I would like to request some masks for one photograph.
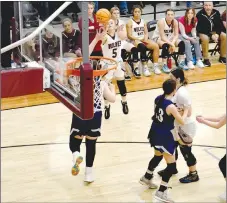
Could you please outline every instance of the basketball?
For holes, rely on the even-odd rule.
[[[103,9],[99,9],[96,13],[96,18],[99,23],[103,24],[107,24],[108,22],[111,18],[111,12],[110,14],[109,10],[102,8]]]

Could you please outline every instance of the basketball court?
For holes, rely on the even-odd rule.
[[[84,177],[85,161],[81,165],[81,170],[78,176],[71,176],[72,156],[69,147],[69,136],[72,117],[72,112],[55,98],[48,93],[24,97],[3,99],[1,117],[1,138],[2,180],[1,184],[2,190],[2,202],[124,202],[154,202],[153,196],[156,190],[149,189],[138,182],[145,172],[148,164],[153,155],[153,151],[148,142],[147,137],[150,127],[154,110],[154,98],[162,93],[161,84],[168,75],[163,74],[159,76],[152,76],[143,80],[132,80],[126,84],[129,89],[128,97],[129,115],[123,115],[121,108],[121,99],[118,93],[116,103],[111,104],[111,116],[108,121],[103,118],[101,136],[98,140],[94,164],[95,182],[88,185],[83,182]],[[178,174],[172,177],[170,183],[171,187],[170,196],[177,202],[219,202],[218,196],[226,190],[225,182],[217,164],[226,152],[226,127],[216,130],[201,124],[197,123],[197,133],[194,139],[193,151],[197,159],[197,168],[200,179],[197,183],[181,184],[178,180],[189,172],[181,153],[177,162]],[[188,88],[192,98],[193,118],[197,115],[201,115],[213,117],[224,114],[226,110],[226,71],[224,65],[216,64],[213,67],[186,72],[189,82],[196,82],[189,84]],[[155,171],[154,182],[159,184],[161,180],[156,172],[167,166],[163,160]],[[85,157],[85,145],[84,142],[81,146],[81,154]]]

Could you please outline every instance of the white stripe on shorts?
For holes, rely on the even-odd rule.
[[[75,132],[79,132],[79,129],[72,128],[71,133],[70,131],[70,136],[75,130]]]
[[[165,152],[171,155],[172,155],[172,154],[168,152],[165,148],[166,147],[160,146],[155,146],[155,148],[161,149]]]
[[[91,132],[99,132],[100,130],[100,128],[96,129],[91,129]]]

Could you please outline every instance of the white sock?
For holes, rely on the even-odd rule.
[[[72,154],[73,156],[73,163],[75,163],[77,158],[80,154],[81,153],[77,151]]]

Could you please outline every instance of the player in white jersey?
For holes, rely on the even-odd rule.
[[[95,158],[96,150],[96,142],[98,137],[101,136],[101,131],[100,133],[102,118],[102,100],[104,96],[109,102],[115,102],[116,97],[114,85],[110,84],[108,85],[105,81],[101,81],[94,84],[97,85],[101,88],[101,93],[99,96],[98,103],[94,102],[94,117],[89,120],[83,120],[74,114],[73,115],[71,127],[70,138],[69,146],[73,156],[73,165],[71,171],[72,175],[77,175],[80,170],[79,164],[84,160],[80,153],[80,146],[84,137],[87,137],[85,142],[86,146],[86,161],[85,176],[84,181],[90,183],[94,181],[93,168],[93,163]],[[91,54],[97,42],[101,40],[105,36],[101,33],[97,33],[96,36],[89,46],[89,54]]]
[[[122,110],[124,114],[128,114],[129,110],[128,108],[126,94],[127,96],[127,89],[125,84],[124,71],[124,65],[123,61],[121,57],[122,41],[124,41],[126,38],[124,31],[120,30],[120,26],[118,31],[116,31],[116,27],[115,23],[113,19],[110,19],[104,30],[102,31],[108,33],[103,37],[101,46],[102,48],[103,56],[106,57],[112,58],[116,60],[118,64],[117,69],[113,71],[109,71],[109,72],[105,77],[106,79],[111,81],[113,77],[116,79],[118,88],[121,95],[122,100],[121,102],[122,106]],[[105,119],[109,119],[110,115],[110,106],[109,102],[105,100]]]
[[[126,62],[128,57],[128,54],[126,53],[130,52],[132,55],[132,64],[130,64],[132,69],[132,72],[136,78],[140,78],[141,76],[140,72],[139,71],[139,66],[138,49],[131,43],[130,43],[128,39],[127,39],[122,42],[123,43],[122,46],[121,55],[124,62]],[[111,17],[115,22],[117,31],[118,30],[121,30],[121,32],[125,32],[124,33],[127,37],[127,32],[125,23],[124,21],[120,19],[120,9],[117,7],[113,7],[110,9]],[[129,80],[130,80],[130,76],[128,74],[127,64],[125,63],[126,72],[125,77],[126,78]]]
[[[180,125],[176,123],[175,122],[175,127],[178,133],[178,144],[180,148],[180,150],[189,168],[189,174],[179,180],[182,183],[188,183],[195,182],[199,180],[199,177],[196,168],[196,164],[197,162],[195,157],[192,152],[192,148],[193,138],[195,136],[196,132],[196,125],[195,120],[193,120],[191,116],[192,112],[191,99],[189,95],[187,88],[186,90],[186,85],[188,84],[187,80],[184,75],[184,71],[181,69],[173,69],[170,74],[170,78],[176,81],[177,83],[177,91],[172,100],[175,104],[181,114],[185,113],[187,116],[184,121],[185,121],[185,125]],[[164,171],[159,171],[161,172],[158,172],[161,177]],[[176,175],[177,171],[175,171]]]
[[[162,48],[162,57],[163,65],[162,70],[167,73],[171,72],[167,65],[167,58],[171,57],[169,56],[171,55],[169,54],[174,52],[177,45],[179,47],[178,51],[179,55],[179,65],[178,63],[179,68],[181,68],[185,70],[188,70],[188,68],[185,64],[185,46],[184,42],[179,39],[178,36],[179,35],[178,22],[174,17],[174,11],[171,9],[167,9],[166,12],[166,17],[159,20],[158,20],[156,28],[153,34],[152,39],[157,42],[160,48]]]
[[[150,76],[151,74],[148,67],[147,62],[148,64],[147,53],[146,55],[147,50],[152,50],[153,52],[152,56],[154,73],[156,74],[160,74],[161,72],[159,68],[158,62],[159,56],[159,48],[158,44],[150,39],[149,39],[147,27],[146,23],[142,18],[141,20],[142,8],[138,5],[134,5],[132,9],[132,13],[133,15],[132,19],[129,20],[126,26],[127,30],[127,34],[132,43],[137,47],[140,52],[140,58],[143,65],[143,72],[145,76]]]

